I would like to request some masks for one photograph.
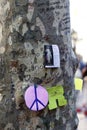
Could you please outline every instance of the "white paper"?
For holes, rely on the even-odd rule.
[[[60,56],[59,49],[57,45],[52,45],[53,57],[53,65],[46,65],[45,63],[45,68],[55,68],[60,67]],[[48,44],[47,46],[49,46]]]

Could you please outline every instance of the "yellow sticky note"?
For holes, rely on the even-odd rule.
[[[67,104],[67,100],[65,98],[63,94],[64,94],[64,91],[62,86],[53,86],[55,87],[47,88],[47,89],[49,96],[49,105],[48,106],[50,110],[57,108],[57,106],[62,106],[63,106]],[[57,104],[58,101],[58,105]]]
[[[83,82],[83,80],[79,78],[74,78],[75,88],[77,90],[82,90]]]

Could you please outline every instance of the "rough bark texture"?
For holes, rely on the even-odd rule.
[[[78,121],[75,109],[75,100],[74,79],[74,75],[76,68],[77,63],[75,58],[72,52],[71,44],[70,31],[70,23],[69,4],[69,0],[0,0],[0,130],[76,130],[77,125]],[[31,111],[26,107],[23,96],[24,92],[28,83],[30,85],[34,83],[40,84],[45,87],[51,86],[50,87],[57,85],[62,85],[64,89],[64,95],[69,104],[63,107],[59,107],[53,110],[49,110],[48,107],[42,110],[37,112]],[[43,63],[43,49],[45,44],[57,44],[59,48],[60,52],[60,68],[52,69],[45,69]]]

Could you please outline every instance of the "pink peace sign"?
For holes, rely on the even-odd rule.
[[[46,106],[48,102],[48,91],[47,93],[46,89],[39,85],[36,85],[32,86],[28,87],[28,88],[25,92],[24,98],[25,100],[26,105],[29,109],[34,111],[38,111],[46,107]]]

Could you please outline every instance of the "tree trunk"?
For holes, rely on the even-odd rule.
[[[69,0],[0,0],[0,130],[41,130],[76,130],[78,123],[78,121],[75,106],[75,100],[74,79],[74,74],[77,66],[77,62],[72,52],[71,44],[70,23],[69,4]],[[43,110],[37,111],[32,111],[26,106],[24,98],[24,94],[28,86],[30,86],[33,84],[39,84],[45,88],[51,88],[55,86],[62,86],[64,91],[64,97],[68,103],[63,106],[57,106],[57,108],[50,110],[47,105]],[[56,68],[44,68],[44,45],[56,45],[59,47],[60,57],[60,67]]]

